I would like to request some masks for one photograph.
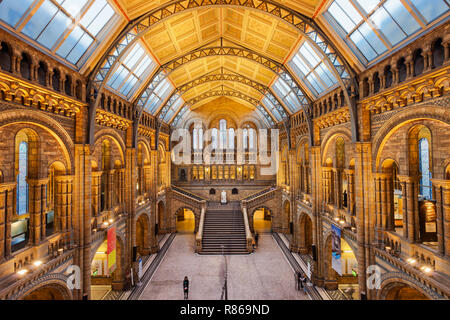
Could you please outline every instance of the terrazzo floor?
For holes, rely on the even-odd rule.
[[[175,238],[166,255],[150,281],[146,286],[140,298],[142,300],[179,300],[183,299],[182,283],[184,276],[188,276],[190,283],[189,300],[220,300],[222,292],[225,266],[225,260],[223,256],[206,256],[194,254],[194,234],[178,234]],[[296,291],[293,271],[270,234],[261,234],[259,240],[259,246],[252,255],[237,255],[227,256],[228,274],[228,300],[303,300],[308,299],[302,292]]]

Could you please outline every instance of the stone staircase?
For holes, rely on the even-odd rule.
[[[227,255],[248,254],[246,243],[246,237],[244,221],[239,202],[233,202],[223,205],[213,202],[208,204],[205,216],[204,224],[203,228],[202,247],[200,254],[207,255],[219,255],[223,253]]]

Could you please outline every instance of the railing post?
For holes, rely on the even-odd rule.
[[[196,240],[195,249],[196,253],[200,253],[202,249],[202,240],[203,230],[204,220],[206,208],[206,201],[204,200],[202,201],[201,210],[200,219],[198,231],[196,235]]]
[[[244,205],[244,201],[242,201],[241,204],[241,211],[243,215],[246,236],[247,250],[249,253],[253,252],[253,237],[250,231],[248,219],[247,210],[246,206]]]

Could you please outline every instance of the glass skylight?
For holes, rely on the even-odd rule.
[[[449,11],[449,5],[447,0],[409,0],[405,1],[399,0],[335,0],[324,14],[327,20],[337,32],[349,45],[357,54],[364,63],[369,62],[392,49],[401,42],[419,31],[424,29],[429,24]]]
[[[315,96],[317,96],[337,84],[337,80],[331,71],[322,61],[311,45],[305,41],[300,48],[296,55],[292,59],[289,64],[294,70],[297,75],[308,87]]]
[[[276,118],[277,121],[281,121],[282,120],[282,116],[281,115],[273,103],[265,95],[262,100],[263,105],[267,108],[266,109],[270,111],[272,115]]]
[[[108,81],[108,86],[114,90],[129,98],[134,94],[146,75],[147,75],[156,68],[156,64],[138,41],[124,57]]]
[[[280,78],[278,78],[274,83],[272,87],[275,92],[280,100],[284,102],[291,112],[294,113],[301,109],[301,105],[297,97],[290,87],[287,85],[285,81]]]
[[[44,47],[71,63],[80,67],[80,60],[90,47],[94,48],[104,39],[106,32],[102,35],[101,32],[108,25],[112,25],[113,17],[118,17],[114,10],[106,0],[47,0],[43,1],[23,0],[4,0],[0,2],[0,20],[6,23],[17,31],[37,42]]]
[[[164,116],[163,120],[166,124],[167,123],[171,120],[174,115],[183,104],[184,102],[183,98],[178,94],[175,94],[170,100],[170,105],[171,106],[167,105],[169,107],[165,115],[162,116]]]
[[[144,107],[144,110],[153,115],[154,115],[157,110],[159,109],[163,102],[167,99],[170,94],[174,89],[173,85],[170,82],[167,78],[164,78],[155,89],[150,96],[147,101]]]

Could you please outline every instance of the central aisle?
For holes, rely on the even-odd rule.
[[[175,238],[167,253],[153,277],[144,290],[140,298],[142,300],[179,300],[183,299],[182,283],[184,276],[188,275],[190,282],[189,300],[220,300],[222,290],[225,261],[223,256],[210,256],[198,255],[194,253],[194,234],[178,234]],[[295,290],[294,276],[293,271],[270,234],[260,235],[258,250],[250,255],[239,255],[227,256],[228,268],[228,300],[269,300],[273,299],[288,300],[301,300],[308,299],[303,293]]]

